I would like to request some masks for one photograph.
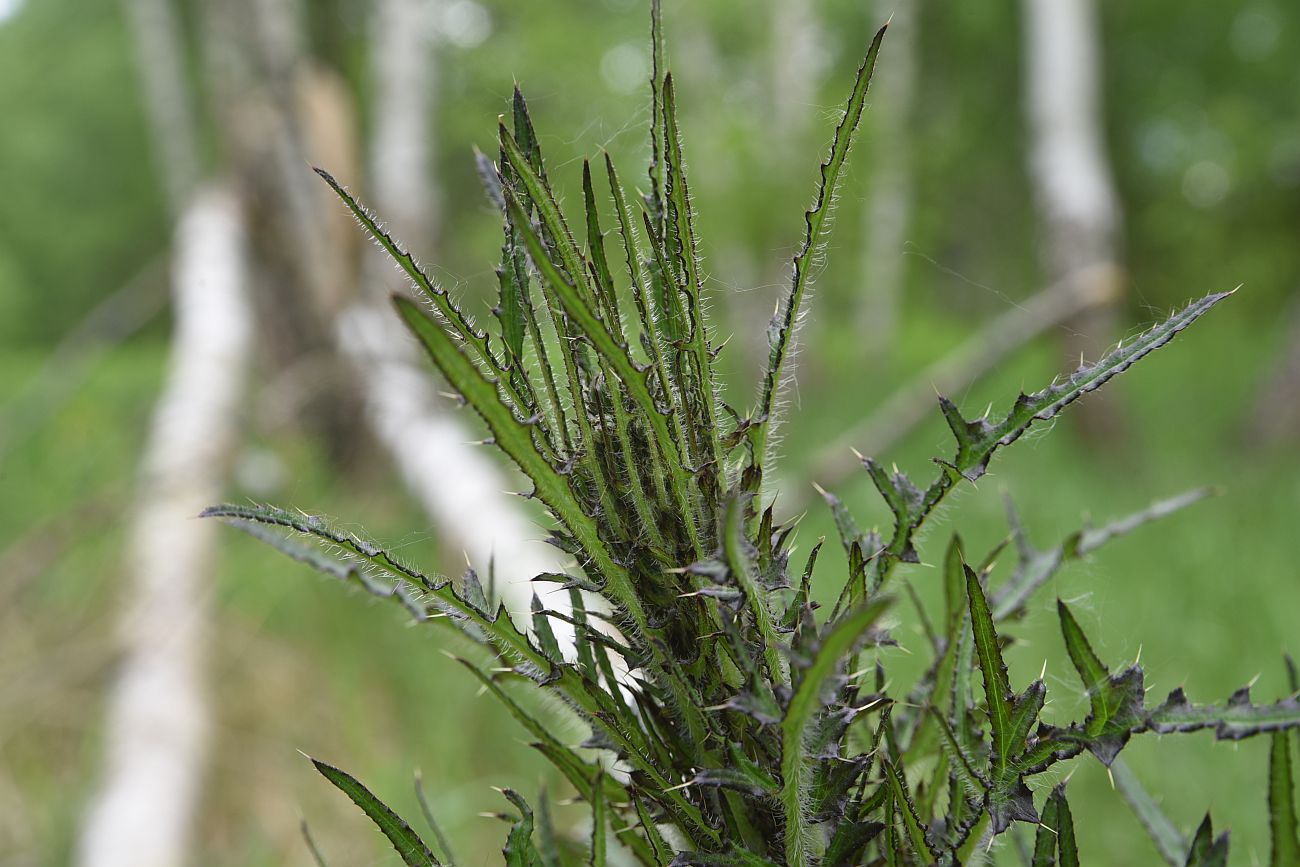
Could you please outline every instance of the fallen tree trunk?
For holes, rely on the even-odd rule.
[[[1100,97],[1102,58],[1094,0],[1024,0],[1026,107],[1029,131],[1029,171],[1042,221],[1042,258],[1052,283],[1083,279],[1096,266],[1108,267],[1113,275],[1120,273],[1119,235],[1122,215],[1106,149]],[[1078,365],[1081,357],[1096,359],[1115,341],[1122,285],[1118,283],[1112,303],[1093,307],[1073,320],[1064,334],[1063,350],[1068,366]],[[1088,439],[1096,443],[1121,433],[1124,427],[1113,395],[1101,395],[1083,403],[1073,416]]]
[[[220,189],[199,193],[178,224],[173,282],[175,329],[167,379],[157,403],[144,454],[136,508],[129,527],[126,605],[120,628],[122,653],[117,680],[111,695],[105,739],[106,768],[78,842],[77,863],[83,867],[180,867],[193,861],[190,837],[201,785],[208,731],[203,669],[208,587],[215,558],[214,525],[194,519],[204,507],[221,499],[236,435],[252,325],[245,280],[243,221],[233,197]]]

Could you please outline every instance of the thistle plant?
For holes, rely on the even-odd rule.
[[[324,170],[318,173],[413,282],[414,297],[395,295],[393,304],[447,383],[484,422],[494,443],[526,476],[555,524],[549,541],[575,558],[571,572],[536,576],[569,602],[556,611],[535,597],[528,627],[515,622],[471,569],[459,582],[424,574],[388,550],[314,517],[268,507],[222,506],[207,510],[327,573],[401,605],[411,619],[472,638],[482,653],[460,661],[526,730],[591,811],[594,829],[583,857],[557,846],[547,813],[507,789],[513,811],[503,855],[509,865],[605,864],[615,848],[640,864],[762,865],[969,864],[984,858],[995,837],[1021,822],[1034,830],[1032,865],[1078,865],[1080,847],[1063,785],[1036,803],[1027,781],[1085,752],[1110,767],[1134,735],[1211,730],[1226,740],[1272,733],[1269,791],[1273,866],[1299,863],[1288,730],[1300,726],[1296,696],[1257,705],[1244,688],[1220,704],[1194,704],[1180,691],[1148,703],[1139,666],[1112,673],[1090,643],[1068,605],[1057,602],[1062,643],[1091,705],[1086,718],[1064,726],[1042,722],[1046,685],[1008,670],[1001,655],[1007,628],[1065,563],[1205,495],[1194,491],[1100,528],[1082,530],[1045,552],[1031,546],[1012,511],[1013,574],[995,587],[990,580],[1002,548],[972,556],[957,536],[926,556],[941,564],[942,610],[930,611],[913,595],[931,659],[922,677],[901,686],[888,677],[881,649],[894,643],[886,624],[908,616],[892,595],[899,571],[921,561],[917,533],[953,489],[980,479],[998,451],[1167,343],[1232,293],[1211,294],[1042,390],[1017,396],[1005,414],[969,419],[947,398],[938,401],[955,443],[923,485],[866,457],[861,463],[894,517],[885,531],[862,530],[839,500],[826,493],[848,559],[836,602],[825,611],[813,603],[812,582],[822,542],[792,563],[793,525],[779,522],[764,492],[781,395],[816,262],[826,246],[835,194],[861,117],[885,30],[877,32],[857,73],[820,174],[787,291],[768,330],[770,353],[754,407],[745,412],[720,401],[697,234],[671,73],[666,72],[658,3],[653,4],[649,192],[632,197],[607,154],[595,170],[584,162],[578,233],[560,208],[523,95],[515,90],[511,123],[500,122],[498,159],[478,154],[478,171],[505,224],[493,327],[477,325],[358,200]],[[1214,838],[1208,816],[1193,840],[1184,840],[1119,764],[1117,775],[1170,865],[1226,864],[1227,837]],[[370,816],[410,866],[452,860],[439,833],[437,852],[350,775],[318,761],[316,767]],[[581,745],[562,741],[515,685],[555,695],[591,729]],[[601,197],[614,216],[609,229],[601,224]],[[574,636],[570,647],[556,637],[561,621]]]

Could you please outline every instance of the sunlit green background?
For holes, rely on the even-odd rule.
[[[1300,5],[1262,0],[1213,4],[1101,2],[1107,142],[1123,204],[1127,331],[1205,292],[1245,286],[1194,330],[1110,387],[1127,420],[1125,437],[1087,445],[1067,417],[1003,456],[979,487],[963,489],[927,533],[921,558],[936,562],[954,516],[977,552],[1003,536],[1002,494],[1013,491],[1034,541],[1053,544],[1091,515],[1100,520],[1197,485],[1217,485],[1221,495],[1065,569],[1053,592],[1077,602],[1100,650],[1111,665],[1142,657],[1154,698],[1181,684],[1198,701],[1219,700],[1254,677],[1259,699],[1286,693],[1281,652],[1300,653],[1300,431],[1267,448],[1244,445],[1243,432],[1261,389],[1290,345],[1300,265]],[[117,3],[6,0],[0,45],[0,864],[64,864],[98,771],[104,696],[114,668],[112,625],[124,578],[122,532],[145,428],[164,368],[169,330],[165,313],[66,383],[66,397],[31,390],[60,339],[100,300],[166,256],[171,230],[150,150],[128,33]],[[212,668],[217,711],[215,752],[201,818],[199,865],[308,864],[297,821],[305,815],[335,864],[396,864],[398,860],[295,751],[326,757],[356,772],[401,811],[411,811],[411,771],[422,768],[436,810],[466,864],[496,864],[505,826],[477,814],[504,806],[491,785],[568,795],[512,724],[440,651],[442,640],[232,534],[222,538]],[[859,319],[871,120],[844,187],[828,261],[806,329],[781,470],[795,499],[805,496],[812,457],[906,378],[1045,284],[1025,155],[1021,26],[1016,4],[923,2],[914,134],[915,218],[906,235],[903,318],[890,353],[866,346]],[[724,357],[730,400],[744,406],[756,379],[763,324],[777,295],[842,93],[880,16],[861,0],[817,0],[821,54],[805,127],[769,129],[772,59],[783,50],[769,22],[777,0],[665,3],[717,331],[736,336]],[[461,16],[438,46],[437,180],[443,192],[438,237],[406,239],[484,313],[500,238],[473,171],[470,146],[489,148],[514,79],[526,87],[554,180],[576,201],[580,158],[608,147],[634,180],[644,166],[646,15],[640,0],[456,1]],[[458,551],[439,552],[436,530],[403,493],[379,454],[342,473],[318,441],[296,428],[268,431],[254,418],[252,394],[241,466],[280,464],[283,480],[274,491],[230,490],[339,516],[437,569],[456,567]],[[1235,865],[1265,861],[1265,741],[1221,745],[1207,735],[1140,739],[1125,756],[1183,829],[1192,829],[1208,807],[1233,834]],[[1067,764],[1086,864],[1151,865],[1158,857],[1094,760]],[[1024,684],[1046,666],[1054,719],[1078,711],[1077,684],[1058,640],[1048,592],[1014,634],[1012,681]],[[364,95],[366,4],[355,0],[309,2],[315,50]],[[959,400],[971,414],[1049,381],[1062,367],[1056,332],[1031,344]],[[939,417],[884,457],[919,474],[949,445]],[[886,517],[864,475],[836,485],[864,523]],[[812,505],[799,530],[803,549],[832,528],[824,509]],[[896,670],[906,674],[920,634],[903,629]],[[824,593],[834,585],[837,561],[826,556],[818,572]],[[934,570],[917,567],[910,576],[928,599]],[[584,810],[562,805],[557,819],[576,826]]]

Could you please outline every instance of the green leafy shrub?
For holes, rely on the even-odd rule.
[[[1015,569],[997,588],[988,580],[1002,548],[971,559],[955,535],[942,555],[943,611],[929,612],[912,596],[933,660],[922,677],[902,690],[887,677],[878,649],[893,642],[882,618],[895,604],[890,582],[901,565],[920,562],[914,541],[924,522],[955,487],[982,477],[995,453],[1172,339],[1231,293],[1206,296],[1092,364],[1032,394],[1020,394],[1004,416],[967,419],[950,400],[938,401],[956,444],[924,487],[865,458],[863,464],[895,519],[888,532],[862,531],[836,497],[826,495],[849,560],[837,603],[822,614],[809,592],[821,542],[799,563],[790,563],[793,526],[778,524],[762,495],[781,389],[815,262],[825,247],[834,195],[860,118],[885,29],[874,36],[825,159],[790,287],[769,328],[770,356],[754,410],[744,415],[718,401],[695,229],[671,75],[664,73],[662,38],[656,7],[649,193],[634,208],[608,156],[605,165],[615,230],[601,228],[592,167],[583,170],[584,245],[577,241],[551,187],[524,98],[516,91],[511,126],[501,123],[499,162],[478,156],[481,176],[506,225],[493,334],[477,326],[336,180],[319,173],[412,280],[421,300],[395,296],[395,306],[446,380],[483,419],[496,446],[518,465],[555,521],[552,543],[576,557],[580,571],[536,577],[566,590],[571,608],[549,611],[535,596],[530,630],[520,629],[470,571],[459,583],[427,576],[377,545],[309,516],[265,507],[221,506],[208,510],[331,575],[401,604],[415,620],[466,634],[485,649],[482,658],[460,660],[513,714],[592,810],[594,830],[583,864],[604,865],[612,841],[640,864],[820,865],[970,864],[1015,823],[1035,824],[1032,865],[1079,864],[1079,848],[1063,785],[1036,806],[1026,780],[1086,751],[1110,767],[1170,864],[1225,864],[1227,835],[1214,839],[1208,816],[1193,840],[1185,841],[1116,759],[1133,735],[1208,730],[1228,740],[1273,733],[1269,794],[1274,866],[1298,863],[1288,729],[1300,726],[1300,701],[1254,704],[1244,688],[1219,705],[1195,705],[1178,689],[1160,703],[1148,703],[1139,666],[1112,673],[1096,654],[1067,605],[1057,602],[1064,648],[1091,703],[1086,719],[1061,727],[1039,721],[1047,690],[1042,680],[1013,679],[1002,659],[1003,629],[1065,562],[1204,496],[1195,491],[1100,529],[1082,530],[1047,552],[1031,548],[1013,515]],[[576,861],[518,792],[504,792],[516,811],[504,851],[507,864],[554,867]],[[316,768],[367,812],[410,866],[440,863],[429,845],[350,775],[317,761]],[[592,730],[581,748],[563,742],[521,701],[511,681],[559,696]],[[576,636],[568,649],[555,636],[559,620]]]

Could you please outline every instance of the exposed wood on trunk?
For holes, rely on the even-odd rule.
[[[239,423],[239,406],[251,338],[251,313],[247,302],[243,224],[235,199],[225,191],[211,189],[198,195],[178,226],[173,281],[175,330],[167,380],[157,404],[145,450],[137,505],[131,523],[128,546],[130,583],[121,631],[123,654],[110,705],[105,744],[107,765],[102,785],[92,802],[76,855],[81,867],[179,867],[193,862],[190,837],[200,789],[209,726],[202,671],[207,615],[208,584],[215,559],[215,524],[194,519],[203,508],[221,498]]]
[[[1052,281],[1082,279],[1092,266],[1110,266],[1109,274],[1120,267],[1119,241],[1121,209],[1106,151],[1100,92],[1102,57],[1093,0],[1024,0],[1026,103],[1030,135],[1029,167],[1042,220],[1043,258]],[[1090,311],[1072,321],[1063,347],[1070,364],[1078,364],[1080,355],[1090,359],[1099,358],[1116,338],[1118,310],[1115,304]],[[1107,395],[1086,401],[1075,415],[1089,439],[1096,441],[1119,432],[1123,426],[1115,403]]]

